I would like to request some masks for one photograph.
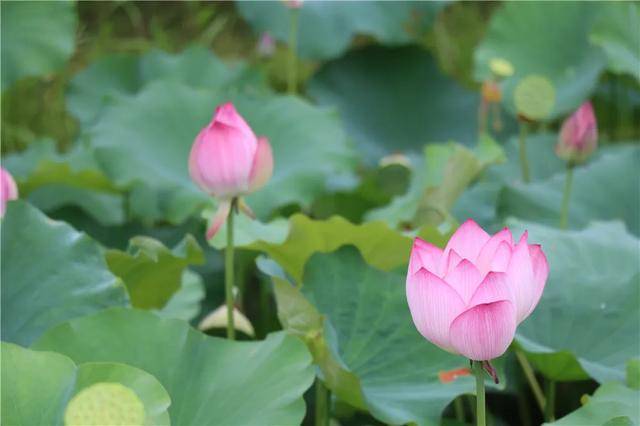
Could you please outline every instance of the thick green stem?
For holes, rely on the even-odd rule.
[[[288,93],[295,94],[296,92],[297,74],[296,76],[297,66],[296,61],[298,22],[298,18],[299,10],[296,8],[290,8],[290,21],[289,44],[288,70],[287,81],[287,85]]]
[[[225,293],[227,312],[227,338],[233,340],[235,339],[234,317],[234,297],[233,293],[234,271],[234,238],[233,234],[234,226],[234,217],[236,208],[237,198],[232,200],[230,211],[227,220],[227,244],[225,250]]]
[[[464,407],[463,403],[462,396],[460,396],[454,399],[454,407],[455,417],[458,422],[464,423],[465,421],[465,416]]]
[[[525,183],[530,183],[530,175],[529,166],[526,148],[526,140],[528,132],[528,124],[522,120],[520,121],[519,144],[519,154],[521,169],[522,178]]]
[[[527,359],[525,354],[520,350],[516,348],[515,353],[527,380],[531,388],[537,403],[542,413],[544,413],[545,403],[545,398],[541,388],[535,376],[533,369]]]
[[[545,417],[545,421],[550,422],[555,421],[555,399],[556,385],[555,381],[551,380],[547,380],[546,385],[546,394]]]
[[[320,379],[316,378],[315,391],[316,389],[315,400],[315,426],[329,426],[329,391],[324,384]]]
[[[574,166],[571,162],[567,166],[563,196],[560,215],[560,229],[566,229],[568,225],[569,207],[570,197],[572,186],[573,174],[573,170]]]
[[[476,381],[476,414],[477,426],[486,426],[485,398],[484,375],[484,371],[482,367],[482,362],[478,361],[473,361],[473,367],[475,375]]]

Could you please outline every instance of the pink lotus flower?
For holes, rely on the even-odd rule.
[[[585,102],[569,117],[563,123],[556,148],[556,154],[561,158],[569,162],[578,163],[584,162],[596,148],[598,136],[596,118],[594,114],[593,108],[590,102]]]
[[[304,0],[284,0],[284,1],[287,6],[288,7],[294,9],[298,9],[302,7],[303,3]]]
[[[510,231],[506,228],[491,236],[469,218],[453,235],[444,250],[420,239],[415,239],[410,258],[406,286],[407,299],[415,326],[426,339],[447,351],[478,361],[490,360],[503,354],[513,340],[517,325],[529,316],[540,300],[548,274],[547,260],[540,246],[528,244],[526,231],[518,243],[514,243]]]
[[[189,160],[189,171],[192,179],[207,193],[218,198],[220,203],[212,224],[206,234],[210,239],[217,231],[229,214],[232,199],[251,193],[264,186],[272,175],[273,167],[273,160],[271,146],[266,138],[256,136],[246,122],[238,113],[231,102],[217,107],[213,119],[197,136],[192,147]]]
[[[7,202],[18,198],[18,190],[15,182],[11,175],[7,172],[4,168],[0,167],[0,217],[4,216],[6,208]]]

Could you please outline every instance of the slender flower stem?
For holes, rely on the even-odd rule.
[[[234,217],[236,208],[237,200],[235,197],[231,203],[231,208],[227,220],[227,244],[225,250],[225,293],[227,312],[227,338],[231,340],[235,340],[234,315],[234,297],[233,293],[234,271],[234,237],[233,233],[234,227]]]
[[[554,380],[546,380],[546,401],[544,417],[547,422],[555,421],[555,400],[556,384]]]
[[[560,215],[560,229],[566,229],[568,225],[569,208],[570,196],[572,187],[573,173],[574,166],[573,163],[568,163],[567,168],[562,203]]]
[[[315,426],[328,426],[329,422],[329,392],[322,381],[316,377],[315,391]]]
[[[481,362],[477,361],[473,361],[473,367],[476,379],[476,414],[477,426],[486,426],[485,403],[484,373]]]
[[[527,359],[524,353],[520,349],[516,349],[515,353],[527,380],[528,381],[540,410],[544,413],[545,405],[546,404],[544,395],[540,386],[535,376],[533,369]]]
[[[519,155],[521,168],[522,178],[525,183],[530,183],[530,175],[529,166],[526,148],[526,140],[528,132],[528,124],[522,120],[520,121],[519,144]]]
[[[297,81],[296,68],[297,35],[298,29],[298,20],[299,8],[290,8],[290,24],[289,41],[288,45],[289,49],[287,85],[288,93],[292,94],[296,94],[296,85]]]

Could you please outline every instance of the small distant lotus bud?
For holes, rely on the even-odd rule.
[[[512,64],[508,61],[502,58],[494,58],[490,60],[489,66],[493,74],[499,77],[504,78],[512,76],[514,73],[514,69]]]
[[[498,103],[501,101],[502,97],[500,86],[495,82],[491,80],[486,80],[483,84],[481,90],[483,100],[489,103]]]
[[[559,157],[569,162],[576,163],[581,163],[585,161],[596,148],[598,136],[596,119],[591,102],[585,102],[569,117],[565,120],[560,131],[558,143],[556,146],[556,152]]]
[[[258,42],[257,47],[257,52],[260,57],[270,57],[274,54],[276,47],[276,43],[274,38],[268,32],[264,32],[261,36]]]
[[[416,238],[411,252],[406,283],[406,292],[409,308],[416,328],[427,340],[447,351],[478,361],[490,360],[502,355],[513,340],[517,326],[530,315],[537,305],[543,292],[549,270],[546,257],[539,245],[528,244],[526,231],[518,242],[513,241],[511,232],[506,228],[492,236],[488,234],[472,220],[467,220],[452,236],[444,250]]]
[[[218,107],[212,120],[197,136],[192,147],[189,159],[189,171],[192,178],[205,192],[219,199],[220,205],[208,234],[212,237],[229,214],[232,199],[255,191],[266,184],[273,172],[273,158],[270,144],[265,137],[256,137],[252,130],[230,102]]]
[[[285,4],[290,8],[294,9],[298,9],[302,7],[303,3],[303,0],[284,0]]]
[[[0,167],[0,217],[4,216],[6,208],[7,202],[18,198],[18,190],[15,182],[11,175],[7,172],[4,168]]]

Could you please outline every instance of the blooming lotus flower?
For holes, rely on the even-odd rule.
[[[591,153],[596,149],[598,136],[596,118],[594,114],[593,108],[590,102],[585,102],[569,117],[563,123],[556,148],[556,152],[559,157],[567,161],[574,163],[580,163],[586,160]]]
[[[540,300],[548,274],[547,260],[540,246],[528,244],[526,231],[516,244],[513,240],[510,231],[506,228],[492,236],[488,234],[472,220],[467,220],[453,235],[444,250],[420,239],[415,239],[410,258],[406,286],[407,299],[415,327],[426,339],[445,350],[478,361],[490,360],[503,354],[513,340],[517,325],[530,315]]]
[[[11,175],[7,172],[4,168],[0,167],[0,217],[4,216],[6,208],[7,202],[18,198],[18,190],[15,182]]]
[[[211,226],[207,232],[207,237],[211,239],[229,214],[232,200],[255,191],[265,185],[271,176],[273,169],[273,160],[271,146],[266,138],[256,136],[246,122],[238,113],[231,102],[217,107],[213,119],[197,136],[192,147],[189,159],[189,171],[192,179],[207,193],[219,199],[220,203]]]

